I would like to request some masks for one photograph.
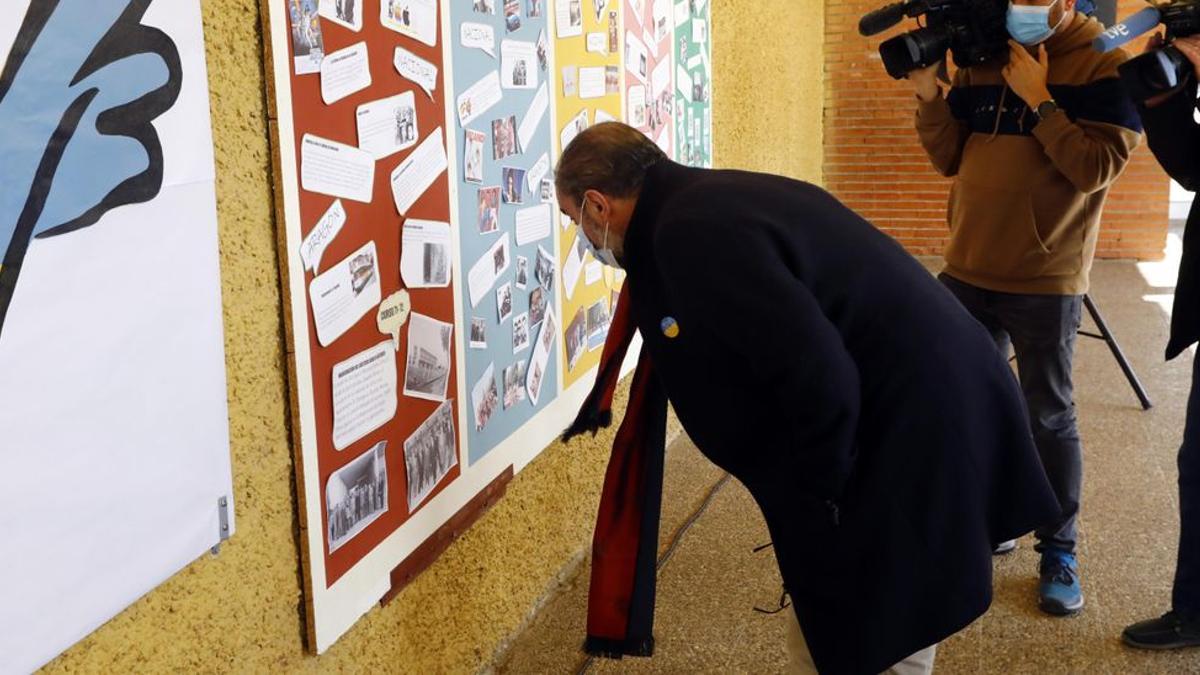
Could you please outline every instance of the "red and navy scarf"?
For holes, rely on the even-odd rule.
[[[585,652],[616,659],[625,656],[651,656],[654,646],[653,625],[658,537],[665,448],[667,399],[653,372],[650,356],[643,346],[633,380],[626,415],[617,432],[606,473],[594,535]],[[564,442],[589,430],[593,435],[612,421],[611,409],[623,362],[636,330],[627,283],[620,294],[601,358],[597,380],[574,422],[563,435]]]

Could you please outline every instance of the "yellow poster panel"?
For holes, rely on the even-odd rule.
[[[621,118],[622,104],[621,44],[622,22],[619,2],[602,0],[552,0],[555,25],[555,154],[556,158],[577,134],[592,124]],[[564,387],[570,387],[597,366],[610,319],[613,298],[618,288],[613,273],[586,253],[578,240],[573,222],[562,216],[558,255],[562,316],[560,323],[563,331]]]

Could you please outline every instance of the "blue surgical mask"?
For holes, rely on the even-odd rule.
[[[1056,0],[1048,6],[1032,6],[1009,4],[1006,20],[1008,32],[1017,42],[1027,46],[1033,46],[1041,43],[1053,36],[1059,26],[1051,27],[1049,23],[1051,8],[1060,0]],[[1066,12],[1059,21],[1059,25],[1066,19]]]
[[[586,198],[581,205],[579,218],[577,220],[577,235],[587,249],[595,259],[608,266],[619,269],[622,267],[617,260],[613,251],[608,246],[608,241],[609,223],[606,223],[605,228],[604,240],[601,248],[597,250],[586,235],[583,226],[583,221],[584,207],[586,204]]]

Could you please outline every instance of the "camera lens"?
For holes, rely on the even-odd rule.
[[[899,35],[882,43],[879,49],[884,66],[889,75],[896,79],[901,79],[913,70],[929,66],[943,59],[950,45],[950,36],[943,30],[926,27]]]

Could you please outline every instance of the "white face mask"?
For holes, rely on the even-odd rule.
[[[608,246],[608,235],[610,224],[606,222],[605,229],[604,240],[601,248],[597,249],[587,237],[583,225],[583,221],[584,207],[587,203],[585,198],[581,204],[579,217],[576,221],[577,225],[577,235],[582,241],[585,246],[595,259],[606,265],[614,268],[621,269],[622,267],[617,260],[613,251]]]

